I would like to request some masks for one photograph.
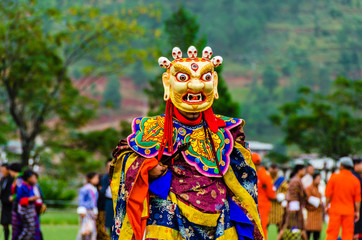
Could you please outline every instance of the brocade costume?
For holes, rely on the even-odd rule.
[[[215,115],[211,111],[212,99],[216,97],[217,75],[212,68],[220,64],[221,57],[216,57],[210,61],[208,57],[196,58],[193,47],[189,47],[189,58],[183,60],[179,55],[179,49],[175,48],[173,54],[175,61],[171,63],[160,57],[160,65],[168,69],[163,78],[165,88],[166,114],[161,116],[137,118],[133,121],[133,132],[126,140],[121,140],[114,151],[110,174],[112,195],[115,211],[112,240],[144,239],[264,239],[257,204],[257,178],[254,165],[251,160],[251,153],[245,146],[245,137],[243,132],[244,120]],[[148,172],[160,163],[168,168],[158,179],[150,180]],[[199,118],[193,120],[186,119],[179,111],[200,112]],[[174,155],[178,147],[186,143],[190,143],[186,150]],[[183,92],[179,90],[182,83],[189,83]],[[185,100],[177,101],[176,96]],[[195,85],[205,87],[196,89]]]

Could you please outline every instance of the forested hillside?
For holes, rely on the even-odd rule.
[[[204,35],[215,54],[224,56],[224,74],[233,97],[240,105],[240,116],[247,121],[246,130],[250,139],[278,142],[282,133],[271,124],[269,116],[277,111],[278,106],[296,98],[297,90],[302,86],[308,86],[315,90],[325,93],[329,91],[332,82],[338,74],[353,79],[361,79],[362,40],[362,2],[358,0],[312,0],[304,1],[292,0],[288,1],[236,0],[181,1],[153,0],[146,1],[142,0],[101,0],[44,0],[37,3],[41,6],[54,6],[60,9],[75,6],[88,6],[99,9],[101,13],[132,12],[136,7],[147,13],[136,18],[137,24],[146,28],[143,38],[129,46],[148,50],[148,54],[119,73],[132,79],[139,88],[139,94],[143,94],[142,89],[147,87],[149,82],[162,70],[157,67],[156,61],[159,54],[170,52],[173,46],[168,45],[163,22],[181,5],[192,14],[196,15],[200,28],[199,39]],[[107,90],[111,92],[115,83],[114,79],[108,81],[110,85]],[[74,67],[73,74],[76,78],[82,76]],[[113,99],[105,99],[103,103],[108,103]],[[112,97],[119,102],[119,97]]]

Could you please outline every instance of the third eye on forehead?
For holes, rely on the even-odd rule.
[[[197,71],[191,70],[191,66],[186,66],[182,64],[176,63],[173,67],[173,75],[175,75],[180,72],[183,73],[187,74],[191,77],[195,77],[199,78],[204,74],[209,72],[213,73],[214,69],[212,63],[206,64],[207,65],[202,64],[198,64],[199,68]]]

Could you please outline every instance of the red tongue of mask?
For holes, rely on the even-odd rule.
[[[211,107],[204,111],[200,115],[196,120],[189,120],[184,117],[172,103],[169,99],[166,104],[165,118],[164,129],[164,133],[162,141],[158,155],[158,161],[160,161],[167,145],[168,149],[168,152],[172,154],[173,152],[173,122],[172,117],[174,116],[181,122],[187,125],[196,125],[200,123],[203,115],[206,122],[208,126],[213,133],[217,133],[219,127],[223,127],[227,125],[223,120],[215,116]],[[172,163],[173,165],[173,160]]]

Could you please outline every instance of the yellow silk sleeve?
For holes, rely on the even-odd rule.
[[[125,151],[112,161],[111,165],[113,168],[113,173],[110,186],[111,186],[112,199],[113,203],[114,213],[116,208],[118,193],[119,195],[119,191],[122,175],[122,170],[125,174],[126,173],[128,169],[138,156],[138,155],[134,153],[131,151]],[[124,167],[126,169],[123,169],[123,163],[125,156],[130,153],[129,158],[128,156],[126,164]]]

